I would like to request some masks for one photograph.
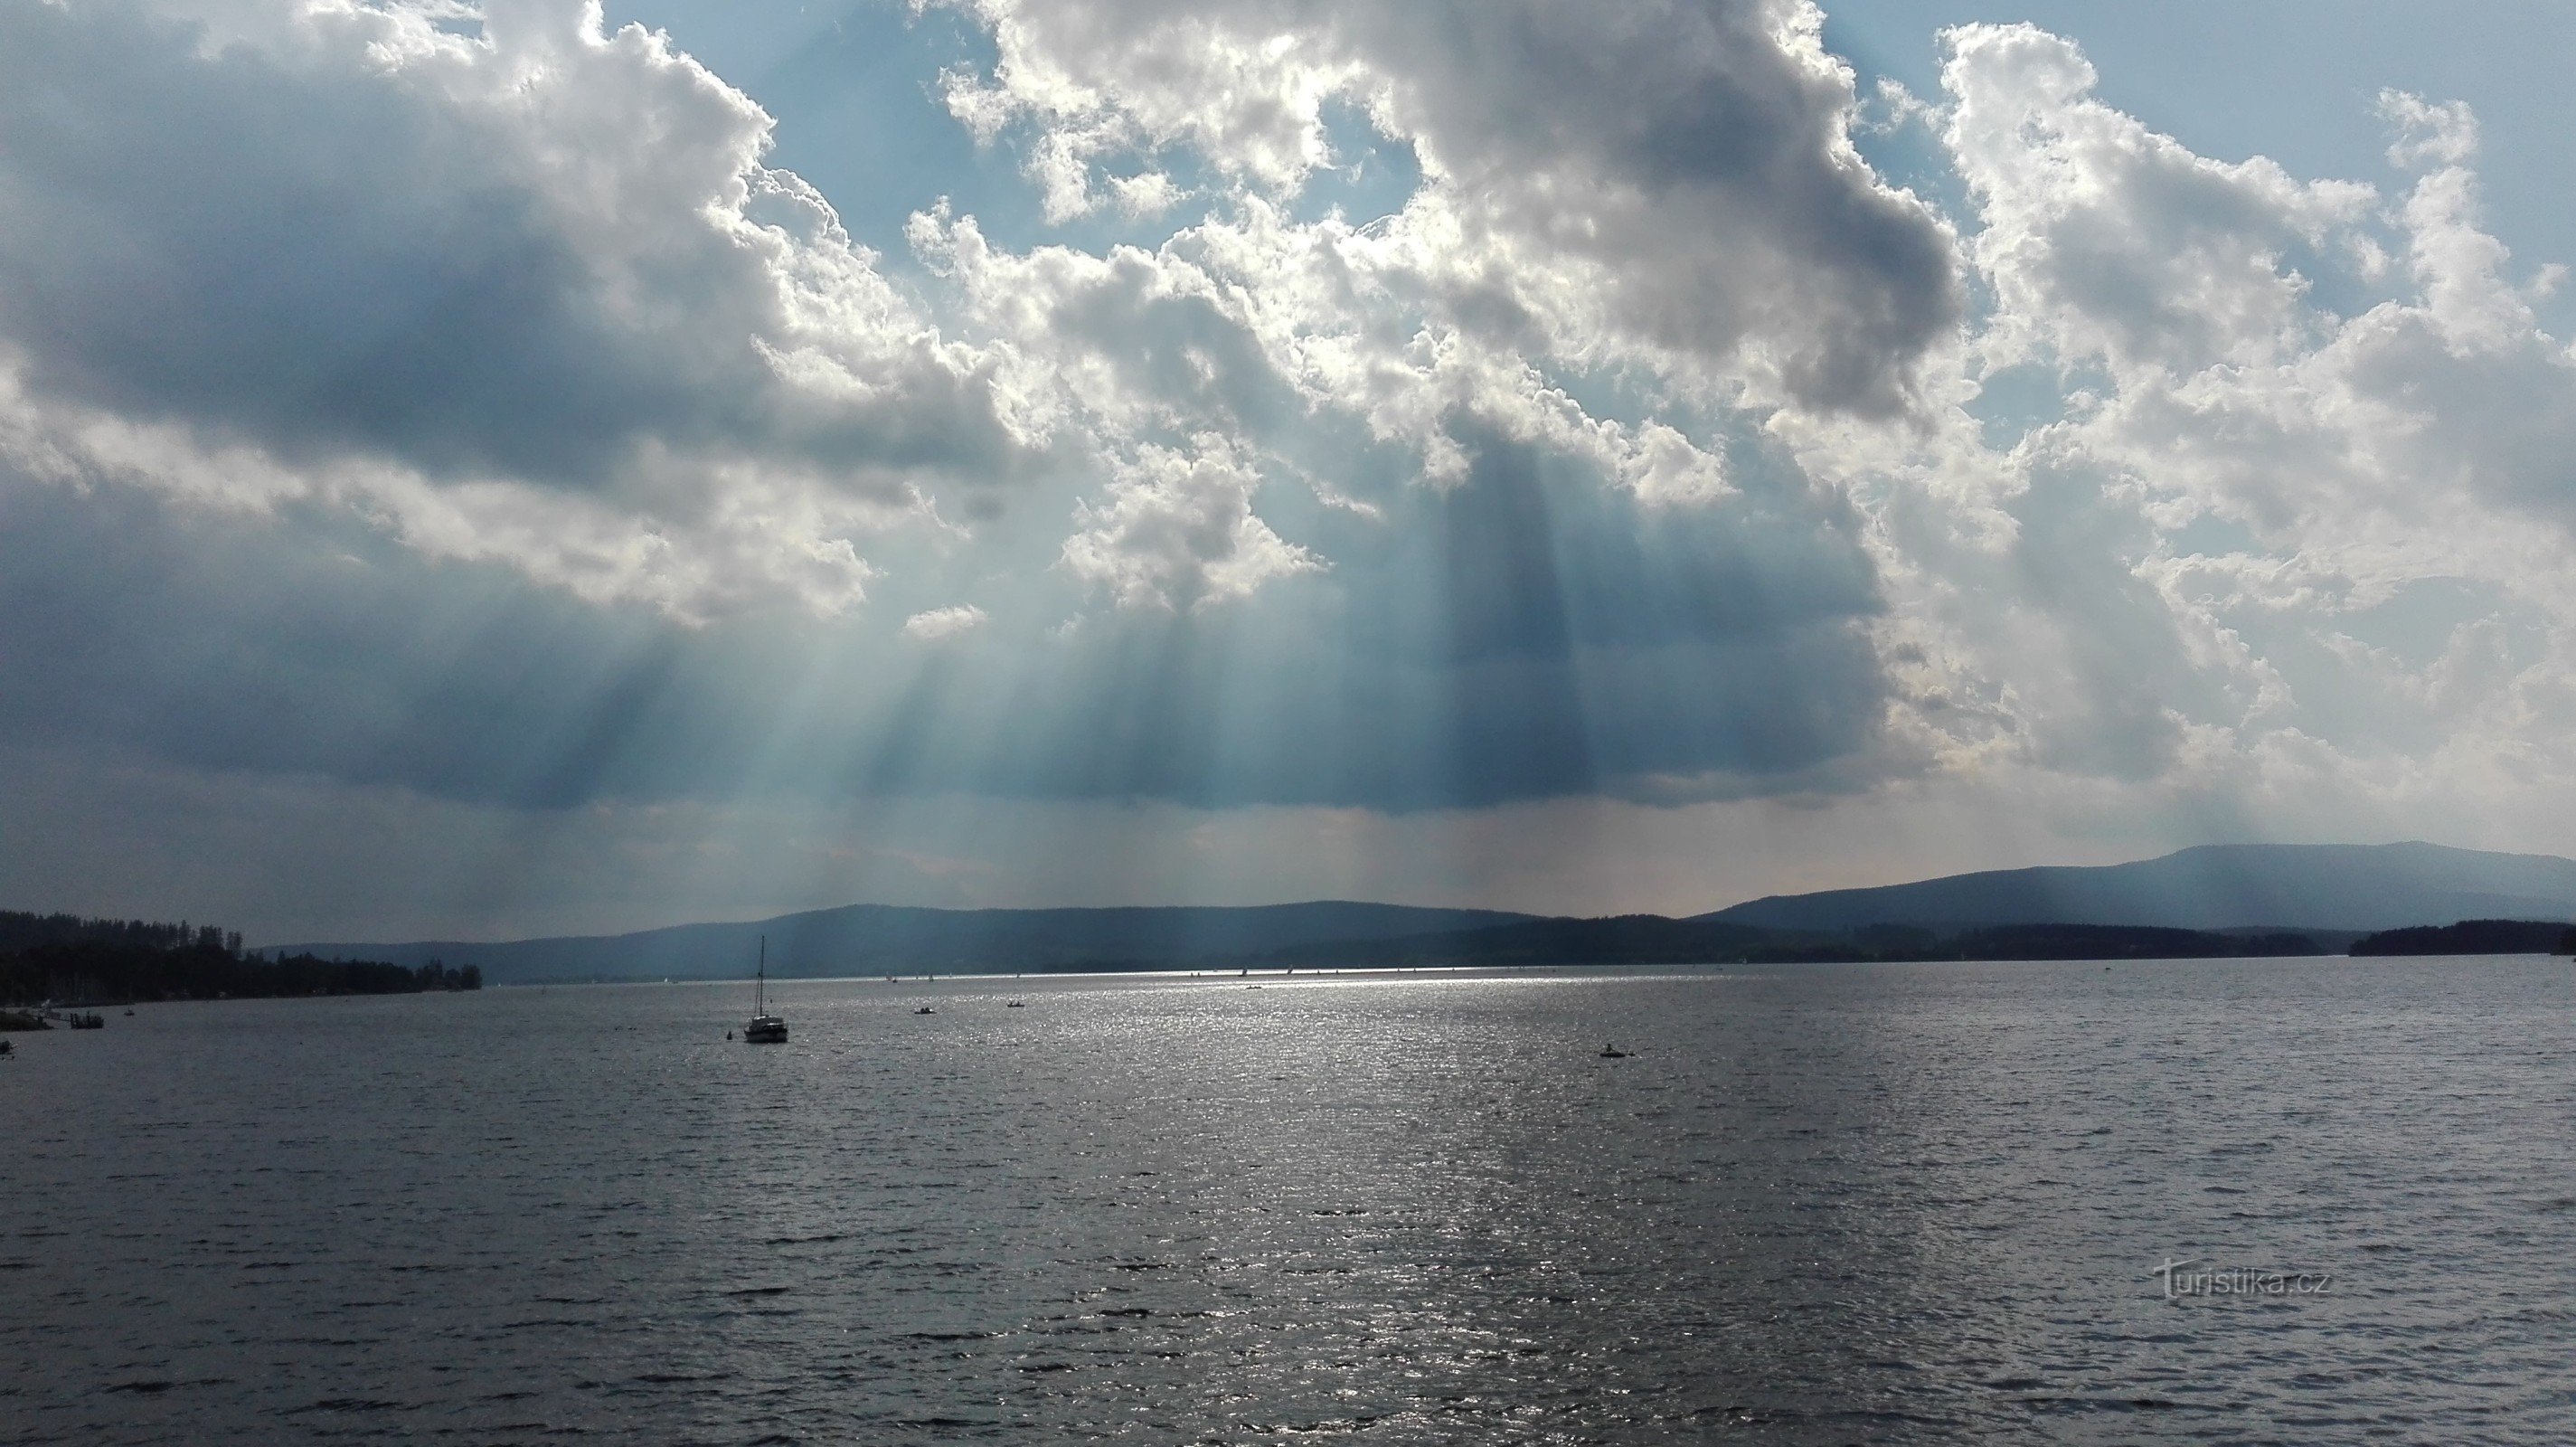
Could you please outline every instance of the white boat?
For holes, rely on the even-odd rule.
[[[760,940],[760,956],[756,977],[754,1014],[744,1027],[743,1038],[747,1043],[786,1043],[788,1036],[787,1022],[782,1017],[769,1013],[765,999],[765,934]]]

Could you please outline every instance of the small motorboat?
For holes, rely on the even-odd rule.
[[[1600,1058],[1609,1059],[1618,1059],[1629,1058],[1629,1052],[1622,1051],[1612,1044],[1605,1043],[1600,1053]]]
[[[917,1008],[913,1013],[917,1015],[931,1015],[937,1013],[933,1007],[925,1005]]]
[[[1024,1008],[1024,1002],[1020,1000],[1015,999],[1006,1002],[1006,1008]]]

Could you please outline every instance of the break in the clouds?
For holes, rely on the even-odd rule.
[[[2199,154],[2103,99],[2070,40],[2026,26],[1950,28],[1925,94],[1855,75],[1814,6],[1760,0],[1625,5],[983,0],[877,17],[923,103],[917,125],[847,136],[912,188],[828,195],[776,162],[757,82],[579,3],[0,3],[0,745],[101,780],[127,768],[409,799],[431,830],[459,810],[654,821],[818,808],[846,834],[833,859],[941,861],[938,887],[1008,899],[1028,860],[1007,839],[934,838],[923,801],[1011,809],[1200,810],[1185,836],[1248,854],[1315,847],[1286,819],[1444,819],[1486,839],[1499,809],[1591,809],[1565,857],[1605,903],[1681,908],[1673,846],[1776,802],[1864,821],[1876,810],[2127,811],[2221,835],[2332,827],[2563,846],[2476,832],[2480,801],[2569,800],[2576,367],[2540,312],[2558,268],[2520,258],[2484,228],[2478,116],[2446,97],[2387,91],[2356,123],[2385,136],[2370,174],[2304,178],[2260,156]],[[1475,869],[1379,887],[1411,898],[1477,894]],[[15,790],[78,830],[77,789]]]

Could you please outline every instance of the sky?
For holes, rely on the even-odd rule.
[[[2116,862],[2210,841],[2394,841],[2576,854],[2576,360],[2563,262],[2576,257],[2576,103],[2552,68],[2576,46],[2576,9],[2536,3],[2050,3],[1439,0],[818,0],[422,1],[0,0],[0,906],[223,922],[261,941],[603,933],[866,901],[953,906],[1381,900],[1567,913],[1698,912],[1759,895],[2030,864]]]

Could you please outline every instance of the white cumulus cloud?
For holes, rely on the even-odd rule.
[[[2146,809],[2185,799],[2217,819],[2250,821],[2324,800],[2403,813],[2518,786],[2568,793],[2576,754],[2553,720],[2576,693],[2576,592],[2561,561],[2576,518],[2576,365],[2529,305],[2553,269],[2523,275],[2479,218],[2472,118],[2464,108],[2399,97],[2382,108],[2398,135],[2396,193],[2367,182],[2298,180],[2270,161],[2205,158],[2102,102],[2078,48],[2036,28],[1975,26],[1949,32],[1944,103],[1929,117],[1977,207],[1961,230],[1993,304],[1963,334],[1948,418],[1917,437],[1782,417],[1774,425],[1819,476],[1842,478],[1862,507],[1893,605],[1881,643],[1901,692],[1892,727],[1946,769],[2036,792],[2047,778],[2104,781]]]
[[[953,605],[916,613],[906,619],[903,630],[908,636],[927,642],[947,639],[979,628],[987,622],[987,615],[981,608],[973,605]]]

